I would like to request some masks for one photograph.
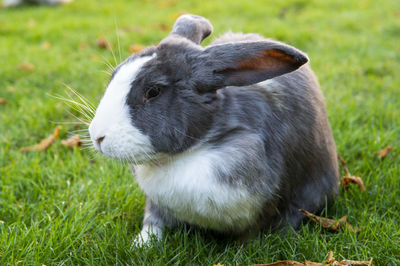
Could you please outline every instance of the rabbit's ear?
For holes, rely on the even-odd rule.
[[[197,44],[199,44],[207,37],[212,33],[213,28],[209,21],[201,16],[193,15],[183,15],[178,18],[175,23],[171,32],[171,35],[177,35],[188,39]]]
[[[260,41],[256,42],[245,42],[229,43],[211,46],[205,49],[199,57],[199,60],[195,67],[195,73],[197,89],[204,92],[209,91],[226,86],[244,86],[253,84],[285,74],[293,71],[309,61],[307,55],[297,49],[279,42],[269,41]]]

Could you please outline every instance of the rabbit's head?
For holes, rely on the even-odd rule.
[[[157,46],[152,46],[128,58],[116,68],[89,128],[90,135],[95,147],[105,155],[134,163],[144,163],[162,154],[175,154],[186,150],[195,144],[204,141],[204,137],[213,126],[213,118],[220,107],[221,96],[216,90],[228,86],[243,86],[256,83],[296,70],[308,61],[307,55],[294,48],[278,42],[262,40],[233,42],[213,45],[203,48],[200,44],[212,31],[212,25],[204,18],[192,15],[182,15],[176,22],[171,33]]]

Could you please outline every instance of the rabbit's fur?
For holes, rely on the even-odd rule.
[[[147,241],[152,234],[159,238],[164,227],[172,228],[182,224],[192,225],[220,232],[244,236],[258,232],[265,228],[297,227],[303,218],[300,208],[313,212],[319,211],[333,200],[338,191],[339,180],[335,145],[326,114],[324,100],[317,81],[309,65],[307,56],[291,46],[253,34],[226,33],[204,49],[199,44],[213,29],[207,19],[192,15],[184,15],[177,20],[170,35],[156,47],[150,47],[138,54],[132,56],[116,68],[89,129],[94,145],[106,155],[130,162],[137,182],[147,197],[142,233],[137,240],[141,243]]]

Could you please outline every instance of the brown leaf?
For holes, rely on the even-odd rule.
[[[52,135],[47,138],[43,140],[38,144],[32,146],[26,147],[21,148],[20,151],[43,151],[49,147],[59,135],[60,126],[57,126],[54,131]]]
[[[383,159],[384,158],[389,154],[392,149],[392,147],[393,146],[389,145],[388,146],[381,150],[380,150],[378,155],[379,159]]]
[[[305,261],[305,266],[322,266],[325,264],[322,263],[314,262],[306,260]]]
[[[129,51],[132,53],[137,53],[144,49],[145,47],[145,46],[138,44],[134,44],[129,47]]]
[[[109,42],[103,37],[99,37],[97,41],[97,46],[102,49],[111,49],[111,46]]]
[[[292,261],[286,260],[285,261],[281,261],[265,264],[254,264],[250,266],[304,266],[305,264],[296,261]]]
[[[348,188],[349,183],[356,184],[358,184],[360,188],[362,191],[366,191],[366,189],[361,178],[356,176],[352,176],[350,172],[344,159],[338,154],[338,158],[342,165],[347,175],[343,176],[343,180],[342,184],[344,188]]]
[[[3,99],[5,98],[0,98],[0,105],[4,105],[8,103],[7,100]]]
[[[311,220],[325,228],[336,231],[340,229],[342,229],[347,228],[349,231],[358,233],[361,230],[358,228],[354,228],[348,223],[347,222],[347,218],[348,217],[344,216],[338,220],[329,219],[327,218],[318,216],[307,211],[302,209],[300,209],[301,212]]]
[[[372,257],[369,261],[360,261],[346,260],[346,259],[339,262],[335,260],[333,256],[333,252],[331,250],[328,255],[328,256],[327,260],[322,262],[323,263],[305,260],[305,263],[301,263],[296,261],[291,261],[287,260],[285,261],[281,261],[265,264],[254,264],[250,266],[288,266],[292,265],[297,266],[322,266],[327,265],[338,266],[342,266],[357,265],[370,266],[373,261]]]
[[[75,135],[67,139],[61,140],[61,144],[69,148],[80,147],[81,147],[83,143],[82,142],[80,139],[79,135]]]
[[[33,64],[26,62],[22,63],[17,67],[20,69],[32,72],[35,70],[35,66]]]
[[[366,191],[365,187],[361,178],[360,177],[352,176],[344,176],[343,179],[343,187],[346,188],[348,187],[349,183],[358,184],[360,188],[362,191]]]
[[[47,41],[43,42],[41,46],[42,48],[42,49],[46,50],[50,49],[51,45],[51,43]]]
[[[340,264],[332,264],[335,265],[357,265],[368,266],[372,265],[373,260],[372,258],[368,261],[360,261],[348,260],[344,260],[340,261]]]
[[[169,32],[170,31],[170,27],[167,25],[163,23],[158,23],[160,24],[155,24],[153,27],[160,30],[165,32]]]

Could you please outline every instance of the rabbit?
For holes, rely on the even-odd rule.
[[[162,238],[163,229],[190,226],[219,234],[248,238],[261,232],[267,228],[274,230],[299,227],[304,217],[299,208],[314,212],[320,211],[337,197],[339,183],[336,147],[326,113],[325,103],[316,78],[309,65],[307,55],[293,47],[258,35],[228,32],[206,47],[199,45],[213,30],[209,21],[201,16],[186,14],[177,19],[170,34],[158,44],[130,56],[115,69],[89,127],[90,137],[96,149],[107,156],[119,159],[130,164],[136,181],[147,197],[142,229],[134,242],[140,245]]]

